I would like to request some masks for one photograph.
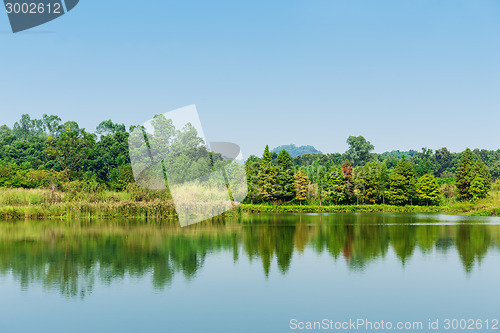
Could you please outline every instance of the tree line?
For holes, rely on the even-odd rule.
[[[416,155],[401,154],[396,164],[391,166],[391,159],[378,159],[382,156],[394,156],[390,154],[377,155],[369,153],[374,147],[362,137],[349,137],[347,142],[351,148],[342,156],[329,155],[309,156],[305,155],[292,159],[286,149],[273,156],[267,145],[262,158],[251,156],[246,163],[247,180],[249,187],[248,200],[252,203],[272,202],[277,203],[290,202],[320,204],[357,204],[432,205],[440,204],[443,198],[450,198],[467,201],[474,201],[487,197],[492,185],[492,176],[488,168],[479,155],[468,149],[459,155],[458,165],[450,170],[449,178],[436,178],[433,172],[432,159],[425,159]],[[426,172],[422,172],[422,163],[428,167]],[[427,156],[432,156],[428,150],[424,149]]]
[[[468,149],[461,153],[453,153],[444,148],[435,151],[425,148],[420,152],[411,150],[406,152],[394,151],[381,154],[373,153],[374,146],[362,136],[352,136],[347,139],[349,149],[344,153],[327,154],[313,153],[293,157],[284,149],[277,153],[266,148],[262,157],[250,156],[245,163],[249,190],[248,201],[253,202],[336,204],[361,204],[388,203],[400,205],[411,204],[438,204],[443,197],[464,200],[474,200],[486,197],[493,181],[500,177],[500,150],[492,151],[476,149],[472,151]],[[71,121],[63,122],[59,116],[45,115],[40,119],[33,119],[26,113],[12,128],[6,125],[0,126],[0,186],[29,188],[55,186],[62,183],[79,182],[89,184],[90,188],[126,189],[134,180],[130,160],[128,140],[131,132],[136,126],[132,126],[127,130],[126,125],[107,120],[100,123],[93,133],[81,128],[77,122]]]

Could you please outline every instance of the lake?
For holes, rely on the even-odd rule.
[[[406,331],[437,332],[429,328],[429,322],[439,324],[439,332],[446,331],[446,319],[452,332],[460,332],[461,318],[481,332],[498,330],[500,291],[500,218],[487,218],[416,214],[293,214],[269,215],[261,214],[228,219],[181,228],[174,222],[150,223],[129,221],[77,222],[0,222],[0,332],[283,332],[306,331],[307,325],[324,325],[319,331],[336,331],[342,324],[360,320],[365,321],[356,331],[383,331],[381,323],[402,324]]]

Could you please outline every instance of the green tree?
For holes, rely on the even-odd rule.
[[[362,186],[362,195],[361,195],[363,202],[370,204],[375,204],[379,200],[380,194],[380,186],[378,174],[378,164],[373,162],[368,162],[362,169],[358,176],[359,182]]]
[[[433,175],[429,174],[425,174],[417,181],[416,188],[416,194],[417,198],[421,204],[432,205],[438,204],[440,200],[440,192],[439,185],[437,181]]]
[[[320,207],[322,204],[323,199],[328,197],[328,191],[325,191],[325,187],[327,186],[327,175],[324,169],[321,165],[317,165],[316,168],[317,171],[315,175],[314,181],[317,187],[318,196]]]
[[[393,173],[390,178],[390,188],[388,192],[388,197],[391,203],[397,205],[403,205],[408,204],[409,200],[409,196],[408,191],[409,183],[407,179],[403,176],[399,174]]]
[[[458,192],[462,200],[474,200],[480,197],[485,197],[487,194],[491,186],[491,177],[487,168],[481,160],[477,158],[471,150],[468,147],[463,153],[458,167],[456,173],[456,183]],[[472,183],[477,177],[474,190],[471,190]]]
[[[295,199],[299,200],[300,204],[308,198],[308,192],[309,180],[307,176],[304,172],[304,171],[301,170],[296,173],[294,177],[295,179],[295,184],[294,184],[296,192],[296,196]]]
[[[385,204],[386,202],[386,192],[389,187],[389,181],[390,179],[388,170],[385,161],[379,165],[378,176],[378,181],[379,185],[380,193],[382,197],[382,203]]]
[[[346,199],[348,200],[352,200],[354,192],[354,188],[355,184],[353,174],[353,169],[349,161],[347,159],[342,166],[342,173],[344,176],[345,187],[345,191]]]
[[[279,187],[277,194],[279,198],[287,201],[293,199],[295,196],[295,191],[294,182],[295,184],[293,165],[290,154],[286,150],[282,150],[279,154],[277,160],[277,183]]]
[[[327,176],[328,194],[331,200],[337,204],[342,202],[346,200],[346,186],[344,174],[342,173],[342,169],[338,166],[333,166],[329,171]]]
[[[61,131],[61,118],[57,116],[44,114],[42,120],[48,135],[52,137],[56,137],[60,135]]]
[[[0,128],[0,140],[2,140],[7,137],[12,135],[12,130],[6,125],[2,125]]]
[[[257,156],[251,155],[247,160],[245,164],[245,169],[247,177],[248,195],[249,200],[250,198],[252,205],[254,200],[259,199],[260,197],[259,178],[260,160]]]
[[[119,124],[112,122],[110,118],[109,120],[102,121],[97,127],[96,129],[96,133],[97,133],[104,136],[107,135],[113,135],[119,132],[126,132],[126,128],[124,124]]]
[[[276,171],[271,159],[271,154],[269,150],[269,146],[267,144],[266,146],[260,166],[258,178],[261,198],[265,201],[270,201],[275,200],[276,196],[276,186],[277,182],[276,175]]]
[[[415,172],[411,163],[403,156],[400,161],[397,165],[390,177],[390,188],[388,192],[389,198],[393,204],[400,205],[411,204],[414,196],[415,189],[416,177]]]
[[[27,114],[23,114],[20,120],[14,124],[13,129],[14,134],[18,140],[28,140],[33,137],[37,136],[41,136],[45,131],[44,130],[43,122],[37,119],[33,119]]]
[[[78,132],[80,129],[78,123],[74,121],[68,121],[61,125],[61,133],[68,132]]]
[[[472,199],[470,192],[470,187],[474,177],[473,171],[476,160],[475,156],[468,147],[463,153],[458,167],[456,173],[456,184],[458,192],[461,198],[465,200],[469,200]]]
[[[500,185],[500,179],[496,179],[496,180],[492,185],[491,189],[493,190],[491,191],[494,191],[496,195],[496,199],[498,200],[499,199]]]
[[[486,198],[486,197],[488,193],[488,188],[485,182],[484,178],[478,175],[478,176],[474,177],[470,185],[469,192],[470,198],[474,201],[481,199]]]
[[[415,170],[418,177],[420,177],[426,174],[428,174],[433,173],[434,169],[434,165],[433,160],[432,158],[433,154],[432,150],[427,148],[422,148],[422,152],[420,153],[415,154],[412,160],[413,160],[416,166],[415,165]]]
[[[83,160],[90,156],[92,147],[96,143],[93,135],[88,133],[83,130],[73,131],[66,130],[59,138],[53,139],[50,140],[50,145],[45,152],[54,158],[59,162],[66,174],[66,178],[69,183],[69,181],[72,173],[78,171],[79,167]]]
[[[350,136],[347,140],[347,144],[349,145],[349,149],[345,154],[347,159],[351,161],[354,166],[361,166],[368,162],[370,158],[370,153],[374,148],[374,146],[362,136]]]

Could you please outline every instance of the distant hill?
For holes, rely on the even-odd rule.
[[[293,144],[289,145],[284,145],[277,147],[272,150],[272,152],[278,153],[283,150],[286,150],[292,157],[296,157],[305,154],[322,154],[322,152],[309,145],[307,146],[302,146],[298,147]]]

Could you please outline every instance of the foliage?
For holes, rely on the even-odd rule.
[[[282,199],[286,201],[293,199],[295,196],[295,192],[294,181],[295,183],[293,165],[290,154],[286,150],[282,150],[279,154],[277,160],[277,181],[278,189],[277,198]]]
[[[403,156],[393,172],[390,177],[390,188],[388,194],[390,201],[394,204],[399,205],[403,205],[411,203],[414,196],[416,177],[415,172],[411,163]]]
[[[439,204],[440,198],[440,192],[439,185],[434,176],[430,174],[425,174],[417,181],[416,188],[416,195],[419,202],[426,205],[434,205]]]
[[[50,138],[50,145],[46,150],[47,154],[55,158],[58,163],[62,166],[66,174],[67,181],[69,182],[71,173],[78,171],[81,164],[86,158],[90,156],[92,147],[95,143],[94,136],[81,130],[72,131],[68,129],[62,133],[59,138]]]
[[[277,182],[276,177],[276,171],[274,166],[271,160],[271,154],[268,146],[266,146],[260,166],[258,177],[260,193],[261,196],[264,201],[271,201],[275,199],[277,195],[276,186]]]
[[[294,177],[295,179],[294,188],[295,186],[296,195],[295,199],[299,201],[300,202],[302,202],[308,199],[308,188],[309,180],[306,174],[301,170],[296,173]]]
[[[418,187],[429,180],[427,174],[435,176],[443,200],[442,204],[456,203],[457,199],[480,201],[487,197],[493,181],[500,177],[500,150],[468,149],[462,153],[452,153],[446,147],[434,151],[423,147],[421,151],[393,151],[380,154],[372,153],[373,145],[362,136],[352,136],[347,139],[350,148],[344,153],[323,154],[310,147],[283,146],[284,150],[265,151],[263,158],[250,156],[245,165],[248,188],[247,202],[282,204],[293,202],[297,197],[295,171],[301,170],[309,181],[301,187],[307,190],[306,204],[384,204],[388,202],[404,205],[413,203],[426,204]],[[7,188],[46,188],[70,190],[64,183],[71,183],[102,190],[126,191],[135,182],[130,162],[129,143],[132,139],[124,126],[107,119],[96,127],[97,136],[83,129],[74,121],[63,122],[59,116],[45,114],[41,119],[34,119],[26,114],[11,128],[6,125],[0,126],[0,186]],[[221,156],[209,152],[193,126],[189,124],[183,129],[176,129],[171,120],[159,115],[151,122],[153,133],[148,133],[148,142],[159,150],[180,155],[170,162],[166,156],[160,172],[169,174],[176,182],[196,178],[209,172],[214,166],[206,162],[208,156],[214,164],[221,163]],[[179,151],[186,145],[192,148],[187,154]],[[304,150],[297,156],[293,149]],[[131,126],[130,131],[139,127]]]
[[[486,197],[488,193],[488,189],[487,185],[484,180],[484,178],[478,175],[473,180],[470,185],[469,192],[472,201],[477,201],[477,200],[486,198]]]
[[[370,158],[370,152],[374,150],[374,146],[362,136],[350,136],[347,140],[347,144],[349,145],[349,149],[345,154],[346,159],[350,160],[354,166],[361,166],[368,162]]]
[[[485,197],[491,186],[491,177],[486,167],[482,161],[476,157],[472,151],[468,147],[462,155],[459,166],[456,173],[456,183],[459,195],[464,200],[475,200]]]

